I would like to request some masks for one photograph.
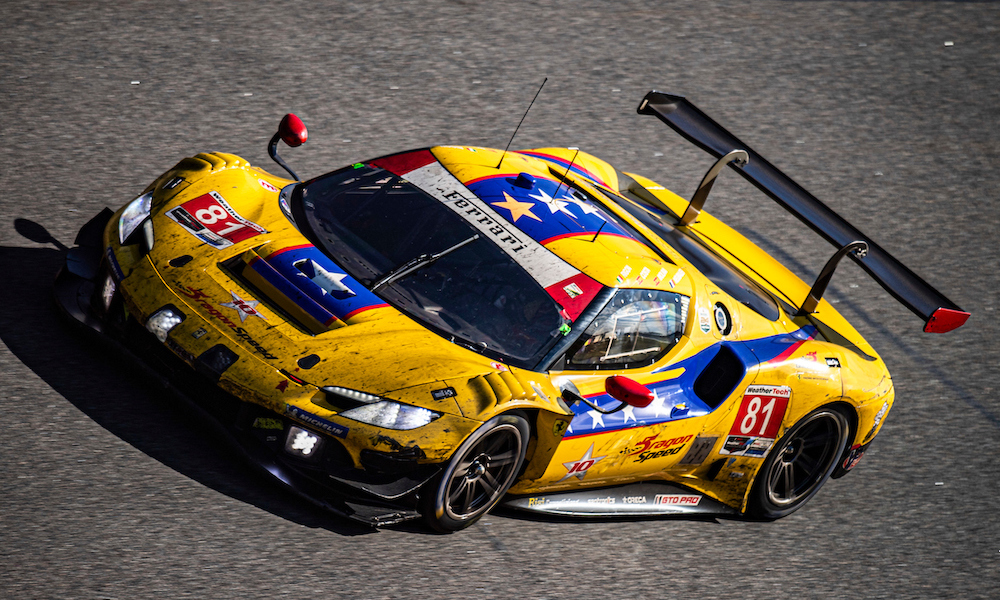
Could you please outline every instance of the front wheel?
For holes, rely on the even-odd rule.
[[[799,508],[815,494],[831,475],[848,442],[849,428],[846,417],[836,408],[824,407],[812,412],[798,422],[779,439],[769,454],[756,478],[749,500],[747,514],[754,518],[771,520],[786,516]]]
[[[513,483],[521,467],[527,449],[530,429],[526,420],[519,415],[509,414],[495,417],[476,430],[457,450],[443,472],[425,487],[422,507],[425,520],[434,529],[441,532],[452,532],[468,527],[495,506]]]

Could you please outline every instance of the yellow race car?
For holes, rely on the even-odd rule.
[[[700,514],[776,519],[801,507],[827,479],[848,473],[875,437],[893,403],[893,384],[884,364],[868,343],[822,297],[839,259],[848,255],[926,322],[925,331],[942,332],[963,325],[968,315],[682,97],[651,91],[639,105],[716,158],[691,201],[576,149],[544,148],[509,152],[469,146],[439,146],[368,160],[302,182],[276,153],[279,140],[296,147],[307,140],[305,125],[288,114],[269,145],[270,154],[292,177],[277,177],[231,154],[204,153],[182,160],[116,213],[107,208],[83,227],[56,281],[56,301],[73,320],[117,344],[216,421],[256,465],[300,494],[340,514],[377,526],[421,517],[440,532],[466,528],[499,503],[517,510],[583,517]],[[728,164],[838,248],[812,286],[702,209],[717,176]]]

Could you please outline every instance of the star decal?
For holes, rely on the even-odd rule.
[[[505,202],[490,203],[494,206],[498,206],[506,209],[510,211],[513,223],[516,223],[520,217],[525,216],[529,217],[537,221],[543,220],[531,212],[531,208],[534,207],[534,203],[524,202],[520,202],[510,196],[507,192],[503,192]]]
[[[255,308],[260,302],[255,300],[248,301],[244,300],[234,291],[230,291],[232,298],[232,302],[220,303],[220,306],[235,309],[240,316],[241,323],[245,321],[248,316],[256,316],[266,320],[265,316],[258,312]]]
[[[348,276],[345,274],[328,271],[311,259],[305,259],[294,262],[293,266],[299,270],[298,275],[309,279],[319,287],[324,295],[329,294],[341,299],[357,295],[342,281]]]
[[[581,459],[562,464],[569,472],[559,481],[563,481],[572,477],[576,477],[582,481],[588,470],[594,466],[598,462],[607,457],[605,455],[597,458],[592,457],[594,446],[592,443],[590,447],[586,452]]]
[[[654,398],[652,402],[648,408],[651,408],[653,410],[656,417],[660,417],[663,412],[667,412],[664,403],[666,399],[662,397],[660,397],[656,389],[652,389]]]
[[[631,405],[626,405],[622,411],[624,418],[623,424],[627,424],[631,418],[632,422],[637,422],[634,413],[635,407]]]
[[[548,206],[551,214],[555,214],[557,212],[562,212],[574,218],[576,217],[566,208],[569,202],[551,197],[543,190],[538,189],[540,195],[529,195],[529,197],[538,200]]]
[[[603,421],[603,414],[595,410],[592,410],[587,413],[592,419],[592,428],[596,428],[599,424],[602,428],[606,426]]]
[[[564,196],[563,199],[576,205],[580,208],[585,215],[593,214],[597,213],[600,217],[600,209],[589,202],[578,199],[570,194],[571,195]]]

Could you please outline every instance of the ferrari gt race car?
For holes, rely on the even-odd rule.
[[[366,160],[302,182],[276,152],[279,139],[294,147],[307,141],[306,127],[292,114],[283,119],[268,152],[292,177],[275,176],[234,155],[214,152],[183,159],[117,212],[105,209],[82,228],[56,280],[55,297],[65,313],[170,383],[217,424],[254,464],[302,496],[341,515],[377,526],[422,517],[434,530],[453,531],[469,526],[497,504],[521,511],[583,517],[708,514],[777,519],[803,506],[830,477],[841,477],[855,466],[884,423],[894,401],[893,382],[877,353],[822,296],[839,261],[847,255],[925,322],[926,332],[945,332],[961,326],[969,315],[682,97],[653,91],[643,99],[637,112],[658,118],[717,159],[689,202],[639,174],[626,173],[576,148],[545,148],[508,152],[479,147],[438,146]],[[837,248],[811,286],[702,208],[718,175],[728,165]]]

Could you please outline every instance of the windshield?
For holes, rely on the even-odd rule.
[[[672,292],[637,289],[620,289],[568,351],[566,369],[628,369],[647,365],[656,361],[677,344],[683,334],[688,312],[689,298]]]
[[[386,301],[426,327],[485,354],[495,355],[531,367],[559,337],[563,320],[560,307],[532,277],[509,256],[450,209],[399,176],[379,168],[358,164],[308,182],[299,187],[292,202],[296,220],[315,244],[369,290],[380,280],[385,279],[375,291]],[[435,260],[413,261],[422,255],[441,255]],[[419,267],[399,269],[411,261]]]

